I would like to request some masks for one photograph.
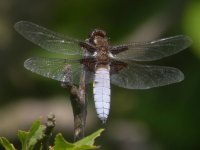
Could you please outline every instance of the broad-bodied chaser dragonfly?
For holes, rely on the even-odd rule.
[[[170,67],[145,65],[135,63],[135,62],[152,61],[175,54],[185,49],[191,45],[192,41],[190,37],[182,35],[179,35],[171,37],[148,42],[133,43],[121,45],[111,46],[105,31],[97,29],[91,32],[88,39],[82,40],[73,39],[49,30],[33,23],[25,21],[20,21],[14,25],[17,32],[18,32],[27,39],[45,49],[51,52],[64,54],[65,55],[76,55],[81,57],[75,60],[54,58],[31,58],[25,61],[24,65],[26,69],[46,77],[54,79],[63,82],[69,82],[69,80],[73,79],[73,84],[79,84],[79,78],[82,68],[89,74],[86,78],[88,78],[86,84],[92,82],[93,82],[93,91],[96,110],[99,118],[104,122],[105,122],[108,116],[110,108],[110,83],[111,83],[117,86],[129,89],[147,89],[155,87],[162,86],[182,81],[184,77],[183,73],[178,69]]]

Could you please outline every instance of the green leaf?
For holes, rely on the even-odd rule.
[[[14,145],[10,143],[6,138],[2,137],[0,139],[0,143],[5,149],[6,150],[16,150],[14,146],[12,146]]]
[[[43,138],[44,136],[45,128],[46,128],[43,124],[42,126],[39,120],[38,120],[34,122],[30,130],[31,131],[26,132],[24,131],[20,131],[18,132],[18,136],[20,140],[20,141],[22,144],[22,150],[32,150],[37,142]]]
[[[60,133],[56,135],[55,141],[55,145],[54,150],[65,150],[65,149],[69,150],[73,150],[74,146],[73,144],[66,141]]]
[[[27,139],[29,132],[27,132],[19,130],[18,132],[18,136],[22,145],[22,150],[26,150],[28,145],[27,144]]]
[[[42,126],[39,120],[38,120],[36,121],[35,121],[31,128],[28,136],[29,142],[28,141],[29,148],[33,148],[36,143],[44,137],[44,133],[46,128],[43,124]]]
[[[80,140],[75,143],[74,144],[78,146],[85,145],[93,146],[95,138],[96,139],[99,135],[100,137],[100,134],[105,130],[103,129],[99,129],[99,130],[88,136]]]
[[[92,134],[74,143],[71,143],[65,140],[61,134],[57,134],[56,138],[55,139],[55,145],[54,149],[57,150],[84,150],[95,149],[99,148],[99,146],[95,146],[94,143],[95,139],[99,136],[100,136],[101,132],[105,129],[101,129]]]
[[[78,148],[74,150],[85,150],[98,149],[100,147],[98,146],[94,146],[90,145],[92,146],[87,145],[83,145],[79,147],[76,147]]]

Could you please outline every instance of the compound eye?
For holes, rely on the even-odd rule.
[[[91,32],[90,37],[93,38],[96,36],[99,36],[104,38],[105,36],[106,38],[106,32],[100,29],[95,29],[95,30]]]

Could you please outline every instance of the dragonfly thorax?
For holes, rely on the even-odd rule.
[[[101,47],[99,48],[98,49],[96,55],[96,61],[100,64],[108,64],[110,60],[108,49],[107,47]]]
[[[107,47],[108,46],[108,42],[107,38],[106,38],[99,36],[95,36],[94,40],[93,38],[93,43],[94,43],[96,47],[102,47],[106,46]]]

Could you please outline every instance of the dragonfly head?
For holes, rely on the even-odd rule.
[[[98,47],[107,46],[108,44],[108,39],[106,35],[106,32],[104,30],[98,29],[93,30],[90,34],[89,41],[89,42],[96,45]]]
[[[95,38],[95,36],[99,36],[105,38],[106,36],[106,32],[103,30],[99,29],[95,29],[90,33],[89,37],[91,38]]]

